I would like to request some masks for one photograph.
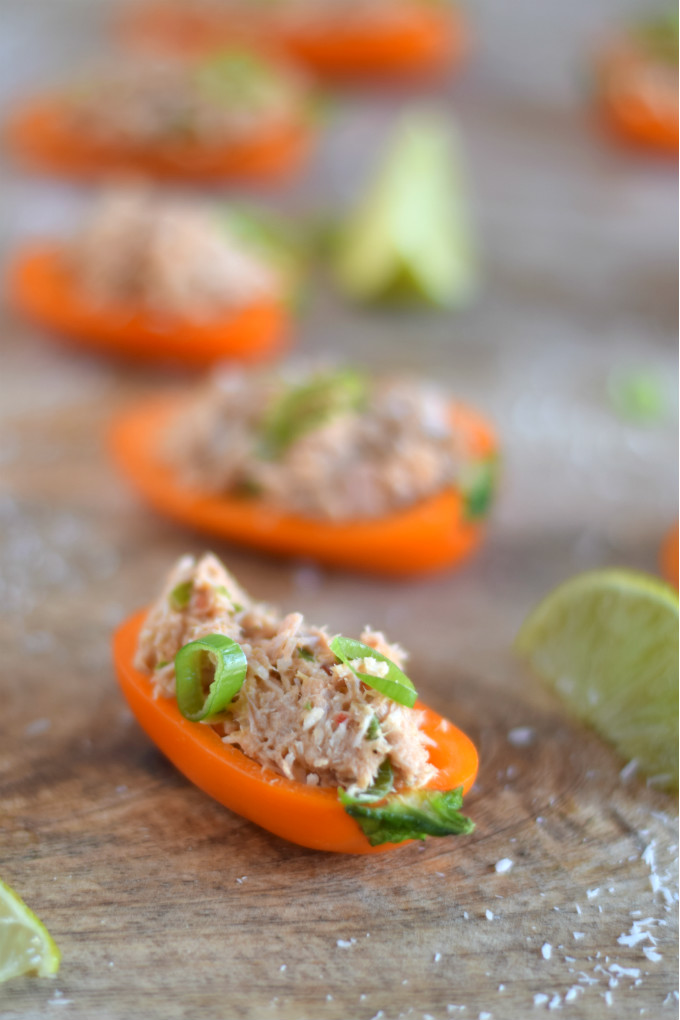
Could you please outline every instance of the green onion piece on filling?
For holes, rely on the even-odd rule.
[[[275,459],[284,454],[288,447],[306,433],[320,427],[335,416],[360,407],[366,396],[366,381],[360,373],[348,369],[319,373],[305,382],[289,388],[275,401],[265,416],[261,426],[261,456],[267,459]]]
[[[247,659],[240,645],[227,636],[219,634],[209,634],[203,638],[190,642],[182,647],[175,656],[176,690],[177,704],[182,715],[191,721],[208,721],[224,710],[243,685],[247,670]]]
[[[169,604],[173,610],[180,611],[188,606],[190,601],[193,589],[193,582],[191,580],[178,584],[172,591],[169,596]]]
[[[411,680],[388,658],[378,651],[358,641],[337,634],[330,643],[330,647],[340,661],[349,667],[358,679],[398,703],[412,708],[417,698],[417,692]],[[358,671],[351,663],[355,660],[370,657],[389,666],[386,676],[376,676]]]
[[[394,779],[392,766],[389,758],[385,758],[381,764],[373,784],[365,790],[357,792],[351,799],[353,803],[362,804],[367,804],[382,800],[388,796],[394,789]]]
[[[371,719],[365,734],[367,740],[377,740],[381,732],[379,720],[374,714]]]

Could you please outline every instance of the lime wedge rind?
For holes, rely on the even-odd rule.
[[[59,969],[61,954],[56,944],[45,926],[11,887],[0,879],[0,983],[24,975],[46,977],[55,975]]]
[[[516,639],[516,650],[527,658],[534,671],[557,691],[575,715],[595,728],[628,760],[634,759],[653,785],[678,787],[678,596],[670,586],[646,574],[620,569],[591,571],[570,579],[546,597],[525,621]]]

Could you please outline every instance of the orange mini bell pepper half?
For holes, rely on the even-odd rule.
[[[233,746],[224,744],[212,726],[191,722],[182,716],[173,698],[155,698],[149,677],[134,668],[133,664],[138,638],[146,613],[140,612],[126,621],[114,635],[113,652],[119,684],[134,716],[154,743],[189,780],[220,803],[272,833],[296,844],[318,850],[355,854],[376,853],[404,844],[387,843],[373,848],[357,823],[342,808],[335,789],[314,787],[288,779],[258,764]],[[447,790],[459,787],[466,793],[474,782],[478,768],[478,755],[470,739],[449,721],[425,706],[416,704],[424,714],[423,729],[434,742],[429,752],[430,760],[439,771],[428,789]]]
[[[377,519],[327,522],[280,512],[254,498],[223,494],[216,495],[188,489],[180,483],[172,470],[159,457],[160,439],[181,407],[176,397],[147,403],[125,413],[114,422],[111,432],[111,451],[120,470],[155,510],[180,523],[217,537],[279,555],[310,558],[322,564],[383,575],[408,576],[452,566],[472,553],[481,543],[484,532],[483,520],[467,515],[463,493],[452,487],[406,508]],[[493,431],[482,417],[469,408],[456,404],[452,411],[453,424],[470,456],[481,461],[495,458],[497,447]]]
[[[353,22],[351,18],[342,23],[333,22],[325,27],[321,18],[308,26],[296,27],[280,26],[277,40],[289,56],[317,74],[330,77],[375,77],[383,75],[419,75],[436,74],[459,62],[467,49],[467,33],[462,15],[454,5],[442,4],[396,1],[394,19]]]
[[[201,322],[156,317],[142,305],[100,305],[88,300],[65,269],[62,251],[57,244],[28,247],[15,258],[9,269],[8,288],[10,301],[19,312],[79,346],[95,352],[115,355],[134,360],[161,360],[178,362],[196,368],[205,367],[219,360],[231,358],[243,361],[255,361],[278,354],[285,344],[288,315],[285,303],[280,300],[262,300],[223,314],[219,318]]]
[[[607,129],[622,141],[637,147],[677,156],[679,140],[678,84],[677,67],[664,60],[655,60],[636,39],[623,37],[601,53],[597,63],[597,106],[602,121]]]
[[[143,175],[156,179],[207,183],[225,181],[276,181],[296,171],[306,157],[310,146],[311,130],[309,123],[301,116],[299,120],[274,127],[270,125],[259,134],[211,145],[185,139],[170,140],[147,145],[122,145],[93,138],[75,128],[66,115],[65,101],[56,96],[47,96],[22,104],[10,118],[6,132],[10,150],[33,167],[59,175],[92,178],[113,177],[119,175]]]

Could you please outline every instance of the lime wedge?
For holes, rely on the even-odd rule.
[[[670,587],[650,576],[621,569],[605,569],[578,575],[557,588],[542,601],[522,625],[515,646],[541,678],[555,688],[575,714],[595,728],[627,759],[633,759],[654,784],[665,788],[678,787],[678,596]]]
[[[27,973],[41,977],[55,974],[59,968],[60,952],[46,928],[21,899],[9,886],[0,880],[0,983]]]
[[[393,297],[403,297],[448,307],[464,304],[475,288],[476,268],[457,144],[451,125],[431,111],[410,111],[402,118],[381,169],[362,200],[339,232],[334,266],[337,285],[351,298],[361,302]]]

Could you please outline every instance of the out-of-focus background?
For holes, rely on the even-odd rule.
[[[4,648],[2,782],[8,821],[0,833],[3,869],[49,923],[65,954],[57,982],[17,982],[0,990],[0,1016],[66,1016],[411,1017],[447,1015],[517,1017],[556,1000],[569,1016],[671,1016],[678,1006],[665,896],[654,892],[644,846],[655,845],[651,873],[664,876],[675,855],[671,801],[660,793],[619,783],[615,756],[580,731],[589,759],[554,705],[514,662],[509,646],[524,616],[547,590],[576,571],[612,564],[658,573],[659,544],[677,516],[677,165],[616,143],[597,127],[589,100],[589,56],[614,25],[649,10],[649,2],[544,3],[479,0],[468,8],[475,43],[465,68],[437,87],[338,91],[308,168],[291,184],[256,197],[294,217],[317,218],[347,207],[375,166],[401,107],[415,99],[433,103],[459,127],[480,258],[480,294],[463,312],[355,308],[343,300],[317,265],[296,334],[298,351],[432,375],[496,422],[503,449],[503,481],[485,547],[460,570],[413,582],[388,582],[279,561],[217,542],[216,551],[252,593],[349,634],[369,621],[409,649],[424,698],[463,723],[480,744],[483,767],[474,805],[479,831],[462,856],[455,847],[408,848],[383,860],[330,859],[283,845],[203,799],[159,759],[125,714],[114,686],[108,644],[113,625],[152,596],[172,559],[204,543],[144,509],[106,461],[104,436],[112,413],[140,395],[183,382],[176,372],[129,368],[57,346],[3,307],[1,341],[0,629]],[[1,113],[23,94],[62,78],[106,49],[112,5],[91,0],[4,0],[0,38]],[[5,158],[0,177],[0,237],[3,258],[27,236],[68,231],[94,191],[27,172]],[[622,413],[611,397],[612,379],[628,373],[652,376],[661,411],[644,423]],[[666,942],[659,962],[625,939],[640,911],[659,920],[645,946]],[[539,735],[531,749],[517,750],[506,734],[525,723]],[[516,858],[511,885],[501,883],[493,863]],[[612,964],[639,972],[625,980]],[[336,941],[362,938],[347,951]]]

